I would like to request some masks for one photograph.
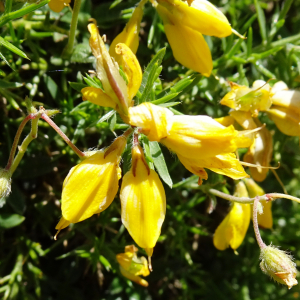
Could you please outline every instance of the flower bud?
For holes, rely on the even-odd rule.
[[[11,191],[11,176],[12,176],[10,171],[5,169],[0,169],[0,199],[4,197],[7,197]]]
[[[134,245],[130,245],[125,247],[125,253],[123,253],[117,254],[116,258],[118,262],[120,265],[120,271],[124,277],[128,278],[128,279],[137,283],[147,288],[148,284],[149,283],[142,278],[138,275],[147,276],[151,273],[149,271],[147,259],[143,257],[138,258],[136,254],[138,250]]]
[[[265,247],[261,250],[260,259],[261,261],[260,266],[263,272],[272,277],[276,281],[282,284],[287,285],[289,289],[298,284],[296,277],[297,272],[296,265],[293,261],[291,255],[289,255],[285,252],[271,245]]]

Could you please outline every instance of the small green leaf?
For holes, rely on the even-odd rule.
[[[258,19],[260,30],[261,36],[263,41],[265,42],[267,39],[266,22],[265,16],[264,12],[259,3],[258,0],[254,0],[255,7],[258,15]]]
[[[91,52],[90,47],[88,44],[84,44],[83,43],[76,45],[76,46],[73,51],[70,59],[72,63],[73,62],[84,63],[88,63],[92,62],[93,58],[91,56]]]
[[[101,123],[107,120],[115,114],[116,114],[116,111],[114,110],[112,110],[110,111],[103,116],[98,120],[97,124],[100,123]]]
[[[2,45],[14,53],[26,59],[29,59],[25,53],[16,47],[12,44],[1,37],[0,38],[0,44]]]
[[[109,262],[104,256],[100,255],[99,259],[100,261],[103,265],[108,272],[111,268],[111,264]]]
[[[25,217],[17,214],[1,214],[0,217],[0,227],[7,229],[10,228],[15,227],[22,223],[25,219]]]
[[[159,145],[158,142],[150,142],[150,152],[153,159],[154,165],[158,173],[164,182],[171,188],[172,188],[173,183],[168,170],[163,154]]]
[[[68,82],[71,87],[76,90],[76,91],[81,92],[82,89],[88,86],[82,83],[74,82]]]
[[[161,70],[159,68],[166,51],[166,48],[161,48],[148,65],[144,72],[141,85],[139,91],[140,92],[136,95],[137,99],[138,97],[139,103],[145,102],[147,99],[148,95],[151,91],[154,82],[159,74]]]
[[[15,70],[8,61],[4,55],[0,52],[0,56],[9,67],[14,71],[15,71]]]
[[[180,93],[178,92],[176,93],[172,93],[168,94],[165,96],[161,98],[155,100],[150,103],[155,104],[157,105],[162,104],[166,102],[167,102],[175,97]]]

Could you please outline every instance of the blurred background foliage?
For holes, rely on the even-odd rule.
[[[162,148],[174,185],[172,190],[165,184],[167,199],[167,213],[160,238],[153,255],[153,271],[148,278],[149,288],[143,288],[121,277],[115,255],[124,251],[125,245],[134,243],[120,221],[120,205],[118,197],[101,215],[71,226],[60,233],[58,240],[54,242],[55,227],[60,217],[60,200],[63,181],[68,172],[78,161],[77,157],[47,123],[40,121],[38,137],[30,145],[20,165],[13,176],[12,193],[5,199],[1,199],[0,222],[0,294],[3,299],[143,299],[244,299],[300,299],[300,289],[297,285],[290,290],[273,282],[261,272],[258,261],[259,250],[251,227],[236,256],[231,249],[217,251],[212,244],[213,233],[230,208],[228,201],[208,197],[196,184],[196,180],[167,149]],[[4,11],[0,17],[1,32],[0,49],[1,56],[0,83],[0,165],[5,167],[17,127],[26,114],[25,97],[30,96],[36,105],[47,108],[57,108],[62,112],[53,118],[59,126],[81,150],[108,146],[116,135],[121,134],[127,126],[113,116],[105,120],[101,119],[109,110],[81,100],[80,89],[86,83],[83,78],[95,65],[88,42],[87,24],[90,17],[96,19],[101,33],[106,35],[108,45],[121,30],[131,15],[137,0],[100,1],[82,0],[74,50],[69,59],[62,59],[62,52],[66,44],[72,13],[67,6],[60,14],[50,11],[45,1],[33,2],[16,1],[12,3],[12,19],[6,18]],[[218,103],[229,89],[228,80],[251,86],[254,80],[274,78],[285,81],[291,89],[300,87],[300,0],[274,1],[224,0],[211,1],[225,13],[234,29],[249,37],[245,41],[234,35],[221,39],[206,36],[214,61],[214,75],[207,78],[194,74],[175,61],[165,36],[162,23],[154,8],[149,3],[145,7],[137,56],[143,69],[161,48],[166,47],[161,74],[155,81],[149,97],[153,99],[162,97],[166,89],[190,75],[190,80],[172,101],[179,102],[175,109],[185,114],[207,114],[213,117],[225,116],[229,110]],[[273,204],[274,230],[261,230],[263,238],[267,244],[272,243],[291,251],[300,267],[300,206],[287,200],[278,200]],[[273,165],[280,161],[281,167],[277,171],[289,194],[300,197],[300,154],[298,138],[285,136],[262,114],[261,119],[272,130],[274,141]],[[204,184],[232,193],[234,184],[231,179],[209,172],[209,178]],[[273,174],[269,173],[268,178],[260,185],[268,192],[283,192]],[[130,161],[124,159],[123,168],[128,168]],[[218,200],[214,212],[207,212]],[[28,124],[21,137],[29,132]]]

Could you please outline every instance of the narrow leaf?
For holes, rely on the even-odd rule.
[[[17,214],[1,214],[0,217],[0,227],[7,229],[10,228],[15,227],[22,223],[25,219],[25,217]]]
[[[29,59],[25,53],[16,47],[12,44],[1,37],[0,38],[0,44],[2,45],[14,53],[24,58]]]

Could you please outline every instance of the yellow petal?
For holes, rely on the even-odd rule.
[[[273,105],[275,105],[291,109],[300,114],[300,91],[290,90],[283,90],[276,92],[272,97],[272,101]]]
[[[233,126],[225,127],[218,123],[218,122],[207,116],[192,116],[176,115],[169,119],[173,119],[173,124],[168,136],[160,141],[172,151],[183,156],[187,156],[192,159],[212,157],[216,155],[229,153],[235,151],[237,147],[237,141],[239,140],[238,133]]]
[[[155,245],[160,235],[161,227],[165,217],[166,205],[166,200],[163,186],[156,172],[148,167],[144,157],[143,151],[140,146],[135,146],[132,151],[132,167],[130,171],[126,173],[123,179],[120,193],[122,222],[127,229],[134,240],[141,248],[153,248]]]
[[[120,137],[105,151],[98,151],[93,155],[85,159],[79,164],[71,169],[65,180],[62,195],[62,214],[64,219],[72,223],[80,222],[90,217],[94,214],[97,214],[106,209],[112,202],[118,190],[118,180],[119,182],[121,172],[119,166],[120,156],[126,144],[126,138]]]
[[[146,134],[150,141],[159,141],[169,135],[169,131],[172,126],[171,118],[173,114],[169,109],[149,103],[148,101],[137,106],[129,108],[129,124],[132,126],[136,126],[142,128],[142,133]]]
[[[227,127],[234,124],[234,120],[235,121],[233,117],[231,116],[224,116],[226,117],[215,118],[213,119],[222,125],[226,127]]]
[[[114,109],[116,108],[116,104],[104,91],[99,88],[90,87],[86,87],[81,90],[83,101],[87,100],[97,105],[105,107],[110,107]]]
[[[70,224],[70,222],[66,220],[62,217],[61,218],[58,224],[56,225],[55,229],[60,231],[61,230],[69,226]]]
[[[142,71],[139,63],[135,55],[134,54],[127,45],[120,43],[116,45],[116,52],[117,60],[120,66],[122,66],[124,72],[127,78],[128,84],[127,83],[128,99],[128,107],[132,106],[131,100],[135,96],[139,89],[142,81]]]
[[[292,109],[276,106],[271,106],[273,107],[267,111],[269,112],[267,112],[269,116],[274,122],[280,131],[289,136],[300,136],[300,114],[296,111]]]
[[[172,15],[172,20],[177,23],[191,28],[203,34],[212,36],[221,37],[226,37],[232,33],[230,24],[224,14],[208,1],[204,0],[194,0],[190,6],[186,3],[182,1],[178,0],[157,0],[157,2],[166,8]]]
[[[214,235],[213,242],[216,248],[220,250],[224,250],[230,246],[235,251],[241,244],[246,234],[250,221],[250,204],[242,204],[234,202],[230,211],[228,215],[224,219],[218,227]],[[236,190],[234,195],[238,197],[248,197],[247,191],[245,185],[240,181],[236,186]]]
[[[120,110],[127,116],[128,110],[128,98],[126,82],[122,77],[119,72],[119,67],[117,63],[113,61],[108,52],[102,39],[99,34],[96,24],[92,23],[88,25],[88,29],[91,35],[89,42],[93,53],[97,60],[97,66],[96,71],[99,78],[107,95],[109,95],[118,105]]]
[[[205,176],[201,176],[201,168],[205,168],[209,169],[214,172],[220,174],[225,175],[234,179],[239,179],[244,178],[249,176],[244,170],[238,159],[237,160],[234,153],[227,153],[229,154],[218,155],[213,157],[209,157],[204,159],[195,159],[187,158],[181,155],[177,154],[179,159],[187,169],[196,175],[203,179],[207,179],[207,173],[205,178]]]
[[[206,42],[201,33],[195,30],[183,25],[182,23],[173,23],[169,16],[169,12],[162,6],[158,5],[157,8],[158,12],[162,18],[164,23],[165,32],[168,40],[173,52],[175,59],[184,66],[202,74],[205,76],[209,77],[211,73],[213,67],[212,63],[212,59],[210,50]]]
[[[137,6],[134,11],[129,21],[124,29],[113,41],[110,46],[109,52],[111,56],[115,58],[117,61],[116,55],[115,48],[117,44],[122,43],[126,44],[131,50],[134,54],[136,53],[139,45],[139,37],[140,25],[142,18],[143,14],[143,10],[141,6]]]

